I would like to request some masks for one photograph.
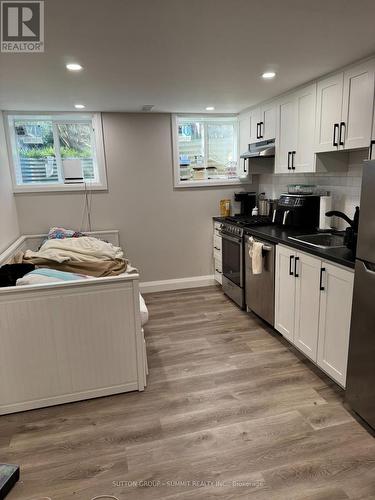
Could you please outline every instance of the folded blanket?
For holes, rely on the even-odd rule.
[[[47,240],[41,247],[37,253],[30,250],[25,251],[25,258],[29,261],[34,258],[41,259],[45,259],[56,262],[61,263],[69,261],[69,263],[76,262],[95,262],[99,260],[106,260],[106,261],[123,259],[124,256],[121,248],[93,237],[82,237],[78,238],[58,239]]]
[[[85,275],[66,272],[58,271],[54,269],[40,268],[41,269],[36,269],[30,272],[21,278],[18,279],[16,283],[17,286],[26,285],[41,284],[61,282],[67,282],[91,279],[93,278]]]
[[[93,260],[90,262],[66,261],[61,263],[39,257],[28,257],[18,254],[16,257],[17,260],[21,259],[21,263],[31,263],[40,268],[47,268],[67,272],[86,275],[95,277],[116,276],[123,273],[127,270],[127,262],[125,259],[103,260]]]

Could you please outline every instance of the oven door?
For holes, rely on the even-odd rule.
[[[223,275],[239,287],[243,288],[243,271],[242,238],[236,237],[225,233],[221,233],[222,239],[222,271]]]

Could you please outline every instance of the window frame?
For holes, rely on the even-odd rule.
[[[252,182],[251,176],[246,173],[245,175],[241,176],[240,174],[239,125],[238,115],[232,114],[207,114],[177,113],[171,115],[172,139],[173,165],[173,176],[174,188],[210,187],[229,186],[248,184]],[[195,180],[181,181],[180,176],[179,147],[178,137],[178,118],[193,120],[203,120],[209,124],[211,118],[212,122],[219,121],[220,118],[225,119],[232,118],[237,124],[236,130],[237,140],[237,172],[238,176],[232,179],[215,179]],[[204,141],[208,141],[206,137]]]
[[[9,111],[3,113],[4,124],[8,156],[13,189],[13,193],[18,194],[22,193],[65,192],[81,192],[86,190],[95,191],[106,191],[108,188],[106,163],[103,132],[102,119],[101,113],[48,112],[29,112]],[[61,168],[58,168],[58,175],[62,182],[43,184],[17,184],[18,159],[16,139],[14,127],[11,126],[10,119],[19,118],[26,118],[47,117],[51,117],[53,121],[53,129],[55,156],[56,160],[61,164],[61,158],[59,148],[56,146],[59,142],[56,133],[56,128],[59,123],[76,123],[80,120],[91,120],[93,126],[92,135],[95,145],[95,155],[97,167],[98,182],[87,181],[79,184],[64,184],[61,177],[62,173]]]

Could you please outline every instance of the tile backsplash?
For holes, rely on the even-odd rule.
[[[351,219],[354,214],[355,207],[360,205],[360,196],[362,176],[362,161],[367,158],[368,153],[367,149],[363,150],[354,151],[349,154],[349,162],[347,171],[330,173],[304,174],[297,174],[293,175],[287,174],[263,174],[259,176],[259,192],[265,192],[268,198],[277,198],[283,193],[287,192],[287,188],[288,184],[311,184],[316,185],[318,189],[329,191],[332,196],[332,208],[346,213]],[[332,218],[332,227],[339,229],[344,229],[347,225],[344,221],[338,218]]]

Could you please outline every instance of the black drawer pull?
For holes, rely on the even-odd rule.
[[[320,290],[323,291],[325,290],[325,287],[323,285],[323,272],[327,271],[326,270],[325,268],[321,268],[320,273]]]
[[[292,169],[290,165],[290,157],[292,153],[290,152],[288,152],[288,170],[291,170]]]
[[[340,125],[339,141],[339,145],[344,146],[345,130],[345,122],[341,122]]]
[[[297,271],[297,263],[300,259],[299,257],[295,257],[294,273],[294,275],[297,279],[299,276],[299,275]]]
[[[293,270],[292,268],[294,257],[293,255],[290,255],[289,266],[289,274],[290,276],[294,276]]]
[[[371,140],[369,148],[369,154],[368,159],[370,160],[372,159],[372,155],[373,147],[375,143],[375,140]]]
[[[338,143],[336,135],[339,129],[339,124],[337,123],[334,124],[333,139],[333,146],[336,147],[338,146]]]

